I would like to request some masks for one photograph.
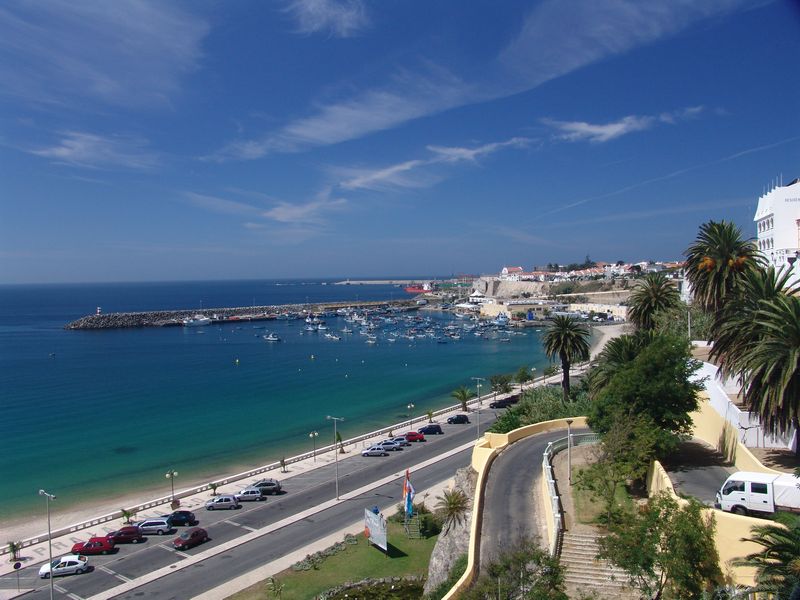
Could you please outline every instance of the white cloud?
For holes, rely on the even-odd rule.
[[[200,45],[209,28],[205,21],[178,8],[175,4],[145,0],[127,0],[75,2],[71,0],[49,0],[45,2],[5,2],[0,11],[0,94],[21,96],[30,101],[52,104],[75,104],[82,99],[89,98],[117,106],[148,106],[168,104],[171,96],[178,92],[181,77],[196,68],[201,56]]]
[[[330,190],[326,189],[319,193],[316,199],[305,203],[294,204],[282,201],[272,208],[262,213],[264,217],[277,222],[296,225],[305,224],[319,225],[323,223],[323,213],[343,209],[347,204],[347,200],[342,198],[331,198]]]
[[[427,149],[437,155],[439,160],[446,162],[459,162],[461,161],[474,162],[481,157],[490,155],[499,150],[507,148],[521,148],[526,147],[533,141],[529,138],[519,137],[515,137],[506,141],[490,143],[475,148],[457,147],[449,147],[429,145]]]
[[[548,81],[590,64],[675,34],[701,20],[746,6],[749,0],[677,0],[670,2],[659,0],[620,0],[605,2],[594,0],[577,0],[566,7],[558,0],[545,0],[529,12],[518,35],[487,65],[474,65],[468,79],[440,66],[428,63],[415,72],[402,68],[385,84],[321,105],[310,115],[290,122],[283,127],[260,138],[237,141],[227,145],[212,157],[217,160],[249,160],[276,152],[295,152],[316,146],[333,144],[358,138],[456,107],[505,97],[532,89]]]
[[[260,212],[260,208],[247,204],[214,196],[192,192],[184,192],[183,195],[190,203],[197,207],[214,212],[226,214],[249,216],[257,216]]]
[[[299,33],[309,34],[326,31],[331,35],[342,38],[351,37],[367,26],[369,22],[363,2],[359,0],[291,0],[288,5],[286,10],[296,20]]]
[[[350,168],[338,170],[340,174],[349,178],[339,184],[343,189],[363,189],[380,190],[389,187],[401,187],[405,188],[426,187],[429,183],[428,179],[424,180],[418,177],[410,177],[409,172],[429,163],[422,160],[410,160],[405,162],[375,170]]]
[[[87,168],[110,168],[149,169],[157,165],[157,155],[147,150],[147,141],[140,137],[118,136],[109,137],[90,133],[73,131],[61,132],[61,138],[57,144],[49,147],[27,150],[32,154],[53,160],[58,163]]]

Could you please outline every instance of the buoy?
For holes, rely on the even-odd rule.
[[[237,357],[235,360],[235,364],[237,365],[239,364],[239,360]]]
[[[311,360],[314,360],[315,359],[315,355],[312,354],[310,357]]]

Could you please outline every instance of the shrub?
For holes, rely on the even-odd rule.
[[[555,419],[582,416],[588,414],[591,404],[584,389],[575,389],[571,395],[570,402],[563,404],[561,400],[562,394],[560,387],[538,387],[524,392],[519,403],[510,407],[494,422],[489,431],[497,433],[506,433],[519,427]]]

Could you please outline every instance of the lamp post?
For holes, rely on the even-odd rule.
[[[46,499],[47,519],[48,537],[49,562],[50,568],[50,577],[49,575],[50,583],[50,599],[53,600],[54,594],[53,574],[52,571],[53,567],[51,525],[49,502],[56,499],[55,495],[49,493],[42,489],[38,491],[39,496],[44,496]]]
[[[570,487],[572,483],[571,478],[571,424],[573,423],[573,419],[567,419],[566,422],[568,426],[568,480]]]
[[[485,381],[485,378],[479,377],[472,377],[471,379],[475,381],[476,381],[477,392],[479,404],[479,407],[482,403],[480,396],[480,394],[481,382]]]
[[[334,421],[334,435],[335,469],[335,490],[336,500],[339,500],[339,484],[338,480],[339,476],[338,467],[338,459],[337,436],[337,421],[344,421],[344,418],[336,417],[328,415],[326,419]]]
[[[409,423],[409,429],[413,429],[413,410],[416,406],[412,403],[407,404],[407,408],[409,411],[410,422]]]
[[[313,439],[312,440],[313,446],[313,452],[312,454],[314,463],[316,460],[316,438],[319,435],[317,431],[313,431],[309,433],[309,438]]]
[[[170,480],[171,486],[171,502],[175,502],[174,493],[174,479],[178,476],[178,472],[172,469],[166,473],[164,477]]]
[[[536,368],[534,367],[531,368],[532,376],[532,384],[535,388],[536,376]]]

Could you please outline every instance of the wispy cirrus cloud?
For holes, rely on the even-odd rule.
[[[482,65],[475,64],[467,77],[440,65],[422,62],[422,68],[399,67],[385,84],[360,91],[348,97],[319,105],[307,116],[292,120],[284,126],[259,138],[237,140],[228,144],[208,158],[216,160],[252,160],[271,153],[294,152],[355,139],[453,108],[501,98],[533,89],[546,82],[588,65],[673,35],[702,20],[751,5],[750,0],[723,0],[663,2],[659,0],[621,0],[613,2],[598,2],[594,0],[576,0],[567,11],[559,0],[544,0],[528,13],[519,32],[493,59]]]
[[[326,213],[343,209],[347,204],[347,200],[343,198],[333,198],[331,188],[326,188],[318,193],[314,200],[302,203],[291,203],[282,201],[262,214],[267,218],[281,223],[296,224],[314,224],[319,225],[323,223],[323,217]]]
[[[30,101],[47,104],[75,104],[88,98],[110,105],[132,107],[167,105],[171,97],[179,91],[181,78],[196,68],[201,56],[201,44],[210,27],[204,20],[171,4],[148,0],[116,0],[112,2],[75,2],[68,0],[49,0],[45,2],[7,2],[0,6],[0,94],[22,97]]]
[[[159,163],[157,154],[149,150],[147,140],[136,136],[103,136],[87,132],[65,131],[60,134],[60,139],[55,145],[27,150],[30,154],[50,159],[59,164],[94,169],[124,168],[129,169],[151,169]]]
[[[647,130],[659,124],[672,124],[698,116],[705,108],[701,106],[695,106],[676,111],[663,113],[656,115],[629,115],[613,122],[602,124],[594,124],[582,121],[562,121],[551,119],[542,119],[542,123],[551,127],[560,132],[556,138],[567,141],[588,141],[594,143],[603,143],[631,133]]]
[[[432,186],[442,180],[442,175],[432,172],[432,167],[438,164],[452,164],[460,162],[477,163],[479,159],[508,148],[525,148],[533,141],[529,138],[515,137],[505,141],[488,143],[475,147],[459,147],[430,145],[425,148],[434,155],[425,159],[415,159],[376,169],[358,168],[338,168],[333,170],[334,174],[344,179],[338,185],[349,190],[366,189],[379,191],[395,188],[420,188]]]
[[[198,208],[218,213],[253,217],[259,215],[262,209],[249,204],[207,194],[203,194],[187,191],[182,193],[186,201]]]
[[[291,0],[286,7],[286,12],[290,14],[296,22],[299,33],[307,34],[321,32],[326,32],[333,36],[344,38],[353,36],[370,24],[366,9],[362,0]]]

